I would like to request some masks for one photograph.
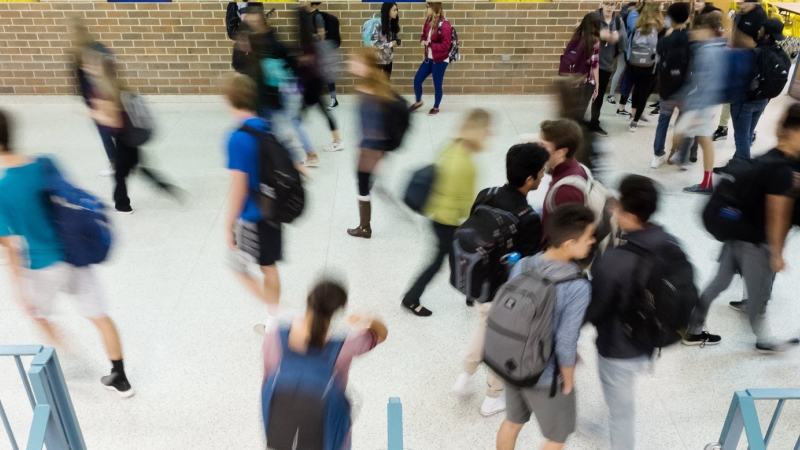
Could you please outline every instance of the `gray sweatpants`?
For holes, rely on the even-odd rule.
[[[737,273],[741,275],[746,288],[747,296],[747,311],[751,326],[759,343],[768,338],[764,325],[764,317],[763,313],[770,298],[774,276],[770,261],[770,251],[766,244],[758,245],[740,241],[727,241],[723,246],[719,259],[719,266],[718,273],[701,295],[700,299],[693,312],[688,330],[689,334],[701,334],[711,304],[730,284],[733,278]]]
[[[611,440],[611,449],[616,450],[635,450],[635,386],[638,375],[646,371],[650,360],[646,355],[629,359],[618,359],[608,358],[598,355],[598,369],[605,400],[609,410],[609,424]]]

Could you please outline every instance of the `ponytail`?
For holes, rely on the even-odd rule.
[[[325,346],[326,341],[331,319],[334,313],[345,306],[347,302],[347,293],[344,287],[332,281],[321,281],[315,285],[308,297],[307,304],[308,309],[312,312],[313,317],[310,334],[309,346],[321,348]]]

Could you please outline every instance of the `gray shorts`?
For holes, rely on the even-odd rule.
[[[27,269],[23,272],[25,295],[35,308],[37,318],[46,318],[52,313],[54,300],[60,292],[71,294],[78,313],[87,318],[101,318],[107,315],[106,300],[101,291],[93,266],[81,267],[76,267],[63,262],[59,262],[42,269],[33,270]]]
[[[576,395],[574,390],[568,395],[563,394],[560,386],[555,396],[550,398],[550,388],[520,388],[506,383],[506,417],[510,422],[521,425],[530,421],[531,414],[535,415],[543,436],[548,440],[559,443],[564,443],[568,436],[576,429]]]

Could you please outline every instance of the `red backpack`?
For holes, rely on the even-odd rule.
[[[587,61],[586,50],[582,38],[576,37],[570,41],[561,57],[558,74],[561,76],[570,76],[579,74],[584,75],[588,75],[589,71],[589,65]]]

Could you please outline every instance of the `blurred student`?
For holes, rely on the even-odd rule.
[[[507,183],[496,191],[491,187],[478,194],[472,209],[480,205],[488,205],[518,215],[530,207],[527,200],[527,195],[538,188],[544,176],[545,164],[549,158],[547,150],[535,143],[525,143],[512,146],[507,153],[506,158]],[[474,307],[479,316],[479,322],[462,363],[463,371],[458,377],[452,389],[453,394],[467,397],[473,391],[472,378],[482,362],[488,315],[493,303],[485,303],[475,303]],[[542,226],[540,217],[536,213],[527,215],[520,221],[518,234],[514,241],[514,247],[508,250],[519,252],[523,258],[540,252],[542,239]],[[486,395],[479,412],[485,417],[504,411],[506,407],[503,379],[488,368],[486,384]],[[491,287],[495,290],[503,283],[497,283]]]
[[[12,129],[7,116],[0,111],[0,244],[7,252],[13,288],[26,312],[52,343],[61,342],[48,318],[52,313],[55,299],[60,292],[72,294],[78,312],[91,321],[100,333],[108,356],[112,365],[111,373],[101,378],[101,382],[107,389],[116,391],[123,399],[135,394],[124,371],[123,355],[117,328],[107,313],[108,306],[93,266],[75,267],[65,262],[65,252],[50,213],[45,186],[45,174],[41,165],[33,159],[14,153],[10,145]]]
[[[583,50],[580,54],[584,54],[586,58],[581,66],[576,69],[570,68],[570,73],[574,73],[569,78],[578,92],[581,104],[575,114],[581,121],[585,121],[584,116],[589,105],[598,95],[598,88],[600,53],[600,44],[601,36],[610,39],[610,33],[606,30],[601,34],[601,20],[599,15],[595,13],[588,13],[583,18],[580,23],[575,29],[574,33],[565,50],[571,52],[570,48],[582,48]],[[560,66],[559,73],[563,72]]]
[[[547,441],[542,447],[543,450],[560,450],[571,433],[575,431],[577,416],[574,372],[577,361],[577,344],[586,309],[591,299],[591,286],[588,280],[581,278],[582,269],[575,261],[585,258],[589,255],[594,243],[594,213],[583,205],[569,204],[556,208],[545,223],[545,234],[548,238],[545,251],[519,261],[513,268],[510,275],[511,279],[528,272],[532,272],[556,283],[556,304],[553,312],[552,325],[555,341],[555,349],[537,383],[534,387],[520,388],[506,382],[506,417],[499,430],[497,438],[497,450],[514,450],[518,436],[524,425],[535,415],[542,434]]]
[[[73,31],[73,46],[72,50],[75,63],[74,68],[79,90],[87,107],[91,108],[91,103],[90,99],[94,88],[91,79],[86,73],[83,66],[83,56],[87,50],[93,50],[103,54],[105,58],[109,59],[109,65],[114,65],[114,56],[112,52],[101,43],[94,40],[83,21],[77,17],[71,18],[71,24]],[[94,121],[99,133],[108,159],[110,164],[109,168],[103,170],[99,172],[99,176],[109,177],[114,175],[114,158],[116,150],[112,130],[96,121]]]
[[[486,149],[486,145],[491,135],[491,116],[486,110],[474,109],[469,112],[456,137],[440,155],[436,163],[436,176],[424,212],[430,219],[433,230],[437,238],[436,253],[428,266],[419,276],[402,300],[402,306],[418,316],[426,317],[432,314],[430,310],[421,305],[420,300],[426,287],[438,272],[442,264],[452,251],[455,230],[469,217],[475,191],[476,171],[472,155]]]
[[[729,285],[735,273],[741,275],[747,291],[747,300],[743,302],[731,302],[733,309],[746,311],[752,330],[756,336],[756,351],[764,353],[781,352],[798,345],[797,338],[786,342],[778,342],[769,334],[766,323],[766,307],[771,295],[773,282],[776,274],[784,270],[785,264],[783,256],[786,237],[790,228],[796,200],[800,193],[800,104],[794,103],[788,108],[777,127],[777,147],[753,160],[751,181],[738,190],[741,219],[747,226],[749,233],[742,233],[742,239],[724,241],[719,260],[719,268],[715,277],[702,293],[691,319],[683,344],[704,346],[718,344],[722,338],[703,330],[710,305]]]
[[[603,97],[610,81],[612,68],[615,57],[625,51],[627,44],[627,33],[623,21],[615,12],[617,3],[613,1],[604,1],[595,13],[600,17],[600,26],[599,75],[597,82],[597,93],[592,102],[590,126],[590,130],[601,136],[608,136],[607,132],[600,126],[599,119],[603,103]]]
[[[259,190],[259,144],[255,135],[242,129],[236,129],[229,137],[227,147],[227,167],[230,171],[231,181],[228,200],[228,210],[225,217],[224,240],[231,252],[231,266],[238,278],[250,292],[266,303],[271,313],[276,312],[279,301],[281,286],[276,262],[282,260],[282,224],[266,219],[261,213],[252,193]],[[229,79],[224,89],[224,94],[232,116],[243,126],[251,128],[256,132],[269,133],[270,129],[267,123],[256,115],[257,86],[249,77],[239,74]],[[252,265],[257,265],[264,279],[260,282],[251,276],[249,268]]]
[[[658,207],[658,192],[652,180],[638,175],[629,175],[622,180],[619,189],[620,195],[616,218],[627,242],[624,246],[611,249],[596,260],[592,268],[592,300],[586,312],[585,322],[591,322],[597,329],[598,368],[605,401],[609,410],[609,426],[611,433],[611,448],[618,450],[635,450],[635,388],[637,376],[646,370],[655,348],[650,340],[639,339],[638,333],[631,333],[628,317],[642,299],[642,279],[638,269],[649,256],[642,256],[629,249],[630,245],[640,249],[647,255],[657,255],[674,268],[680,280],[685,280],[696,300],[696,289],[693,283],[693,270],[676,239],[657,225],[648,221]]]
[[[348,324],[361,329],[344,339],[331,336],[331,323],[334,315],[347,306],[348,294],[344,287],[336,282],[324,280],[315,284],[308,296],[305,314],[295,319],[289,324],[279,324],[277,320],[271,320],[266,326],[263,347],[264,381],[262,387],[262,409],[268,448],[322,449],[348,450],[352,447],[350,403],[345,395],[351,365],[354,359],[370,351],[386,340],[388,333],[386,325],[380,320],[354,315],[347,317]],[[304,432],[298,433],[301,426]]]
[[[632,120],[629,126],[631,132],[635,132],[641,119],[656,76],[656,66],[658,34],[664,27],[664,21],[661,15],[660,6],[655,3],[647,3],[641,10],[633,30],[627,54],[629,70],[632,78],[633,88]]]
[[[384,72],[377,66],[378,58],[375,52],[369,49],[363,49],[351,57],[350,70],[357,78],[355,90],[358,94],[360,123],[362,138],[359,148],[357,171],[359,218],[359,226],[346,230],[350,236],[370,239],[372,234],[371,225],[371,198],[370,194],[374,180],[374,174],[386,151],[390,149],[390,137],[387,133],[387,122],[391,120],[387,105],[395,101],[395,95]]]
[[[401,46],[401,40],[398,36],[400,30],[399,21],[399,13],[397,4],[393,2],[383,2],[381,9],[381,19],[379,25],[375,27],[373,35],[370,42],[372,46],[378,49],[379,53],[379,67],[386,73],[387,78],[391,78],[394,54],[394,46]]]
[[[163,180],[150,169],[141,166],[140,148],[127,143],[126,135],[132,128],[131,119],[124,107],[122,98],[127,91],[120,78],[116,76],[114,62],[105,54],[89,48],[83,55],[83,69],[89,77],[92,88],[89,98],[91,116],[97,123],[110,130],[115,146],[114,158],[115,164],[115,188],[113,194],[115,205],[114,213],[126,215],[133,213],[126,182],[129,175],[136,169],[158,188],[180,201],[178,188]]]
[[[451,46],[452,30],[451,24],[446,19],[443,13],[441,2],[426,2],[426,19],[420,40],[424,55],[424,59],[417,72],[414,79],[414,87],[416,102],[409,108],[412,113],[423,106],[422,97],[422,83],[432,74],[435,94],[434,107],[429,111],[428,116],[439,114],[439,108],[443,95],[443,90],[442,86],[445,72],[448,66]]]

